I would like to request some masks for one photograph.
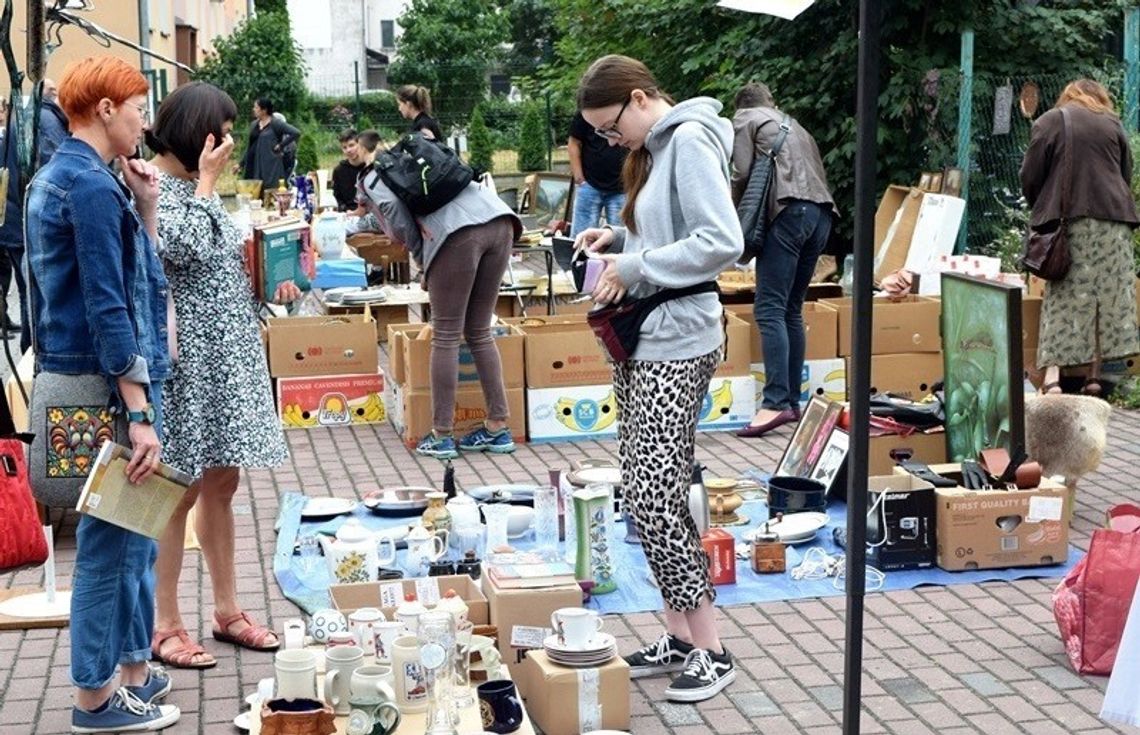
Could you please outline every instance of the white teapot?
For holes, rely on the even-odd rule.
[[[378,577],[378,570],[381,565],[391,564],[395,559],[395,544],[390,537],[375,534],[365,528],[358,519],[349,518],[337,531],[335,540],[322,535],[320,539],[334,583],[341,584],[376,581]],[[390,553],[384,554],[382,559],[379,548],[385,545],[390,546]]]
[[[449,534],[445,531],[433,533],[420,523],[410,531],[405,540],[407,544],[406,561],[406,569],[412,577],[426,576],[430,563],[438,560],[443,557],[447,550],[447,539]]]

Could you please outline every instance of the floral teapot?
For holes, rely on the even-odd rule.
[[[379,566],[393,563],[396,555],[394,542],[391,537],[375,534],[364,527],[359,520],[350,517],[337,531],[335,540],[322,535],[320,539],[333,581],[338,584],[377,581]],[[381,556],[380,547],[389,546],[389,552]]]

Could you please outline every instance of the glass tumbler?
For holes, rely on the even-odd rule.
[[[302,571],[307,575],[312,575],[318,567],[321,550],[319,541],[316,535],[306,535],[298,537],[298,545],[300,554]]]
[[[470,677],[470,660],[472,639],[474,628],[474,624],[467,620],[461,620],[456,623],[456,639],[453,682],[451,696],[456,707],[461,708],[474,704],[475,698]]]
[[[552,487],[536,487],[534,493],[535,527],[536,545],[540,551],[556,552],[558,541],[558,497],[557,490]]]
[[[511,507],[507,504],[488,504],[483,506],[483,511],[488,527],[486,544],[488,555],[499,547],[509,545],[508,536],[508,525]]]

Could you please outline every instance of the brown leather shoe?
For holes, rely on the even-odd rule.
[[[783,425],[796,421],[796,417],[795,412],[791,409],[783,409],[774,418],[769,421],[759,425],[750,425],[739,430],[735,433],[738,437],[749,438],[755,438],[760,437],[773,430]]]

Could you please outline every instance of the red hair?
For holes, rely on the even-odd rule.
[[[58,86],[58,102],[72,124],[89,122],[95,116],[95,109],[100,100],[106,98],[117,104],[121,104],[131,97],[148,94],[149,86],[145,76],[137,69],[118,57],[91,57],[69,64]]]

